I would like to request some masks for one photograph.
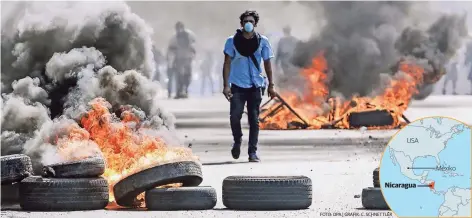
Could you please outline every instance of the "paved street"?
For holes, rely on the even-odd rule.
[[[198,146],[193,149],[200,158],[203,164],[203,170],[204,180],[201,186],[211,186],[217,189],[218,197],[218,202],[215,210],[190,212],[139,212],[127,210],[117,211],[108,210],[102,211],[76,212],[69,212],[65,213],[57,212],[46,213],[42,212],[26,212],[6,211],[7,217],[30,217],[45,218],[62,217],[66,214],[70,217],[133,217],[137,216],[142,217],[268,217],[318,217],[320,212],[367,212],[356,208],[362,208],[361,201],[353,196],[361,193],[362,188],[372,185],[372,170],[379,164],[380,154],[384,149],[379,146],[332,146],[328,147],[298,146],[261,146],[260,151],[262,163],[247,163],[247,156],[243,153],[239,161],[233,161],[229,153],[228,146]],[[231,175],[305,175],[311,177],[313,184],[313,203],[310,209],[298,211],[249,212],[224,210],[221,200],[222,179]]]
[[[361,209],[361,200],[353,196],[361,194],[362,188],[372,186],[372,170],[379,165],[379,161],[385,145],[385,140],[397,130],[385,131],[368,131],[362,133],[358,131],[321,130],[303,131],[261,131],[261,141],[265,142],[260,144],[261,163],[247,163],[247,157],[244,149],[239,161],[232,160],[229,152],[231,139],[229,130],[224,128],[212,128],[195,126],[178,129],[180,137],[184,137],[188,144],[193,141],[192,149],[200,158],[203,164],[204,181],[201,186],[211,186],[217,189],[218,195],[218,202],[215,210],[201,211],[190,211],[156,212],[130,209],[74,212],[24,212],[12,210],[2,211],[2,217],[33,217],[37,218],[74,217],[226,217],[320,217],[322,212],[337,212],[346,213],[345,217],[356,217],[347,213],[357,213],[358,217],[385,217],[378,213],[388,211],[370,211]],[[231,175],[305,175],[311,177],[313,184],[313,203],[309,210],[293,211],[258,211],[254,212],[225,210],[221,200],[222,179]],[[456,96],[444,97],[440,96],[423,102],[414,102],[408,112],[408,116],[413,120],[422,116],[441,115],[450,116],[464,121],[471,124],[472,97]],[[213,99],[173,101],[168,103],[170,110],[176,112],[177,119],[200,119],[209,115],[198,105],[213,105],[214,115],[219,113],[224,116],[226,105]],[[195,111],[184,113],[182,108],[183,104],[187,104],[186,108],[191,108]],[[164,103],[170,102],[165,99]]]

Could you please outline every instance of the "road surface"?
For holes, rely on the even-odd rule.
[[[230,133],[228,129],[220,128],[212,128],[195,126],[191,128],[178,129],[180,137],[186,137],[187,141],[200,140],[200,143],[193,143],[192,149],[200,158],[203,164],[204,182],[200,185],[214,187],[218,194],[218,202],[215,209],[203,211],[183,211],[163,212],[127,209],[71,212],[24,212],[18,209],[12,210],[2,207],[2,217],[25,217],[44,218],[67,217],[131,217],[227,217],[320,217],[328,212],[333,213],[345,213],[347,217],[387,217],[388,211],[371,211],[362,209],[361,199],[353,197],[360,194],[363,188],[372,186],[372,170],[378,166],[386,142],[372,143],[372,138],[381,137],[388,137],[396,131],[370,132],[329,130],[273,132],[267,131],[261,131],[261,140],[267,143],[261,143],[259,150],[262,163],[247,163],[246,147],[243,148],[240,160],[234,162],[230,155]],[[232,175],[305,175],[311,177],[313,184],[313,204],[309,209],[296,211],[234,211],[225,209],[221,201],[222,182],[224,178]],[[423,116],[441,115],[450,116],[471,124],[472,96],[440,96],[433,98],[429,98],[423,102],[413,102],[412,107],[407,111],[407,115],[413,120]],[[225,116],[227,103],[217,98],[198,100],[164,101],[176,115],[177,119],[202,119],[202,117]],[[212,137],[216,139],[211,143],[202,143]],[[182,107],[194,110],[185,112]],[[360,139],[356,141],[345,140],[354,138]],[[209,108],[214,111],[207,112],[204,108]],[[266,141],[271,138],[279,141]],[[331,143],[326,144],[326,137]]]
[[[239,161],[232,160],[228,146],[196,146],[192,149],[200,158],[203,164],[203,173],[204,179],[201,186],[213,186],[218,192],[218,202],[215,210],[199,211],[186,211],[160,212],[123,209],[119,210],[82,211],[78,212],[38,212],[2,211],[2,217],[29,217],[40,218],[73,217],[141,217],[269,217],[319,217],[321,212],[352,212],[359,213],[368,211],[361,209],[361,200],[353,196],[359,195],[364,187],[372,186],[372,170],[378,166],[384,146],[264,146],[260,146],[261,163],[247,163],[246,147],[244,147]],[[221,198],[222,182],[224,178],[232,175],[305,175],[311,177],[313,184],[313,204],[309,209],[297,211],[233,211],[224,209]]]

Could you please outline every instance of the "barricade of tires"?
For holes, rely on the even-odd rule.
[[[117,204],[124,207],[135,207],[141,204],[136,201],[136,197],[145,191],[145,203],[148,210],[159,210],[163,211],[174,210],[206,210],[214,208],[217,202],[217,197],[215,189],[211,187],[198,187],[203,180],[202,175],[201,164],[193,161],[183,161],[179,162],[174,162],[155,166],[131,175],[119,181],[113,188],[114,193]],[[173,188],[157,188],[162,186],[176,183],[180,183],[183,187]]]
[[[60,211],[93,210],[105,209],[109,202],[109,185],[105,179],[101,177],[105,170],[105,163],[102,157],[87,158],[83,160],[44,166],[42,176],[32,176],[32,167],[30,157],[21,155],[14,155],[2,156],[2,202],[5,197],[15,197],[23,210],[32,211]],[[168,211],[173,210],[204,210],[213,209],[217,202],[217,194],[214,188],[205,186],[198,186],[203,182],[201,164],[193,161],[183,161],[164,164],[152,167],[130,175],[117,182],[113,188],[115,198],[118,205],[125,207],[136,207],[142,205],[136,197],[145,191],[145,203],[148,210]],[[239,210],[289,210],[306,209],[312,205],[312,182],[310,178],[303,176],[229,176],[223,180],[222,195],[223,203],[228,209]],[[180,182],[181,187],[175,188],[158,188],[163,186]],[[6,196],[3,188],[9,186],[13,191]]]
[[[114,187],[114,191],[116,200],[119,205],[127,207],[137,206],[136,196],[145,191],[145,202],[148,210],[206,210],[214,208],[217,202],[217,195],[215,189],[211,187],[200,187],[198,186],[202,181],[201,165],[191,161],[184,161],[156,166],[129,176],[118,182]],[[311,204],[312,200],[312,185],[311,180],[307,177],[302,176],[296,177],[264,177],[242,176],[230,176],[223,180],[223,203],[228,209],[243,210],[291,210],[308,208]],[[175,188],[155,188],[160,186],[173,183],[181,183],[183,187]]]
[[[83,160],[44,166],[43,171],[43,175],[39,176],[32,175],[32,167],[31,160],[28,156],[21,154],[1,156],[2,178],[2,189],[4,185],[17,186],[18,198],[14,200],[21,205],[21,209],[29,211],[63,211],[86,210],[94,210],[103,209],[107,206],[109,197],[108,184],[106,180],[100,177],[104,172],[105,168],[105,164],[102,158],[98,157],[94,158],[88,158]],[[3,193],[2,198],[8,193]]]
[[[1,200],[2,204],[14,204],[18,203],[19,199],[19,191],[20,181],[25,178],[31,175],[33,170],[30,157],[20,154],[1,156]]]

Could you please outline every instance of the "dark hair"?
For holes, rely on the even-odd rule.
[[[175,24],[176,29],[177,28],[180,28],[178,27],[183,28],[184,26],[183,22],[179,21]]]
[[[283,32],[285,32],[290,33],[291,31],[291,27],[290,26],[286,26],[283,28]]]
[[[240,15],[239,20],[240,18],[240,21],[241,25],[244,19],[245,18],[249,16],[250,16],[254,17],[255,21],[255,24],[257,24],[259,20],[259,14],[254,10],[246,10],[245,12]]]

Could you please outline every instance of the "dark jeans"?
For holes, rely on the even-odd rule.
[[[230,101],[230,121],[234,142],[240,144],[242,139],[241,119],[244,111],[244,107],[247,102],[247,108],[249,128],[249,133],[248,154],[252,154],[256,153],[257,149],[258,140],[259,132],[259,110],[262,99],[262,89],[254,87],[250,88],[242,88],[231,84],[231,91],[233,95]]]
[[[192,59],[176,59],[172,65],[172,68],[168,69],[168,77],[169,81],[167,89],[168,88],[169,97],[171,96],[174,80],[176,84],[176,96],[181,97],[188,95],[188,89],[191,82],[192,76],[192,67],[191,65]]]
[[[175,67],[177,76],[177,95],[180,96],[184,96],[188,95],[188,89],[191,81],[192,73],[191,59],[188,60],[176,61],[177,63]]]

